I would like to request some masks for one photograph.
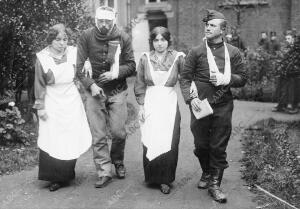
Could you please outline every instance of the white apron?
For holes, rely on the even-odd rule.
[[[47,121],[39,120],[39,129],[38,146],[52,157],[62,160],[67,160],[76,159],[91,147],[92,138],[84,108],[80,95],[73,81],[75,74],[74,68],[76,61],[76,48],[72,47],[68,47],[67,57],[67,61],[68,62],[56,65],[53,59],[41,51],[37,56],[45,72],[49,69],[53,72],[55,80],[55,84],[46,86],[45,105],[45,110],[48,115]]]
[[[148,86],[146,90],[144,105],[145,113],[145,122],[141,124],[141,140],[143,144],[147,147],[147,152],[146,156],[150,161],[162,154],[167,152],[171,150],[171,146],[177,106],[177,95],[175,91],[174,87],[166,87],[165,85],[173,69],[175,63],[179,56],[184,55],[182,52],[178,52],[172,65],[168,71],[154,71],[153,67],[150,61],[149,53],[144,53],[147,57],[150,71],[154,86]]]

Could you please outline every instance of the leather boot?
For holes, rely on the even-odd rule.
[[[227,198],[226,196],[221,189],[220,186],[222,180],[223,174],[224,169],[213,169],[211,173],[211,177],[209,183],[208,192],[212,197],[214,200],[220,203],[225,203],[227,202]]]
[[[202,174],[197,186],[198,186],[199,189],[207,189],[209,184],[210,176],[211,176],[209,172],[205,172],[205,170]]]
[[[201,189],[207,189],[210,177],[209,166],[209,158],[208,151],[201,150],[201,155],[197,154],[196,150],[194,150],[194,154],[196,155],[198,159],[202,170],[202,174],[200,179],[197,185],[198,188]]]

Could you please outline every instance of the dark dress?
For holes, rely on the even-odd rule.
[[[178,105],[177,103],[176,112],[174,126],[171,145],[171,150],[160,155],[151,160],[147,159],[147,147],[143,145],[143,163],[145,179],[145,182],[153,184],[169,184],[175,180],[176,169],[177,165],[178,157],[178,148],[180,137],[180,124],[181,118]],[[140,61],[137,71],[137,75],[135,84],[134,89],[137,101],[141,105],[143,105],[147,86],[153,86],[154,84],[150,72],[148,64],[147,57],[143,56]],[[150,61],[155,71],[156,70],[166,70],[171,67],[171,66],[174,61],[177,51],[168,50],[167,54],[162,63],[158,63],[160,62],[155,58],[153,50],[150,54]],[[183,66],[183,57],[179,57],[175,63],[172,72],[165,85],[167,87],[175,87],[178,77],[178,73]]]
[[[38,179],[53,182],[67,182],[74,179],[75,177],[75,171],[76,159],[72,160],[60,160],[52,157],[47,153],[40,149],[39,150],[39,166]]]
[[[75,171],[76,159],[89,148],[90,144],[88,140],[91,142],[91,137],[86,118],[76,117],[76,119],[80,121],[80,124],[73,126],[73,124],[69,124],[70,127],[78,127],[83,128],[79,131],[82,133],[87,133],[89,134],[79,135],[78,137],[80,141],[87,141],[84,143],[80,143],[72,136],[74,135],[65,134],[66,129],[60,129],[55,132],[61,134],[74,144],[62,148],[60,144],[56,144],[57,140],[62,140],[65,138],[57,138],[52,127],[47,126],[47,129],[41,129],[43,121],[40,120],[39,127],[39,136],[38,140],[39,152],[39,164],[38,179],[52,182],[65,183],[75,178]],[[54,72],[50,69],[46,72],[43,70],[43,66],[38,58],[35,65],[35,95],[36,99],[33,108],[38,109],[45,109],[49,117],[46,121],[50,122],[50,118],[54,123],[62,125],[61,121],[57,120],[54,115],[50,110],[58,112],[56,110],[62,107],[56,106],[54,110],[50,109],[49,100],[49,94],[53,99],[53,94],[50,94],[49,85],[53,88],[56,86],[64,87],[65,84],[59,83],[59,79],[55,80]],[[49,56],[49,59],[53,58],[55,64],[57,65],[71,62],[69,53],[73,52],[73,48],[67,49],[65,54],[59,59],[55,57],[52,57],[47,48],[42,51]],[[72,95],[68,92],[60,90],[71,99],[71,102],[82,102],[76,86],[72,83],[67,87],[75,92],[76,100],[73,99]],[[76,107],[80,107],[81,113],[75,108],[73,115],[77,116],[80,114],[86,117],[85,114],[83,104],[71,103]],[[67,73],[73,69],[68,69],[63,73]],[[62,99],[54,98],[60,101]],[[62,114],[61,118],[65,119]],[[68,74],[71,78],[72,74]],[[74,119],[72,116],[68,118]],[[45,138],[45,137],[47,137],[47,144]],[[47,146],[51,144],[51,148]],[[75,144],[77,147],[74,148]]]
[[[178,158],[178,149],[180,138],[180,124],[181,118],[178,106],[177,107],[176,115],[173,134],[172,141],[171,150],[168,152],[161,155],[150,161],[148,159],[146,156],[147,152],[147,148],[143,145],[143,165],[144,169],[145,181],[149,183],[155,183],[160,184],[165,183],[163,184],[168,184],[174,181],[175,179],[176,170]]]

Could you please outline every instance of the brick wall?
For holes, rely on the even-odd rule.
[[[256,47],[258,41],[260,37],[260,32],[265,31],[269,32],[274,30],[277,34],[279,40],[283,40],[284,36],[284,32],[292,26],[300,29],[300,0],[272,0],[268,0],[269,4],[262,6],[254,6],[244,9],[241,15],[241,36],[245,43],[252,48]],[[204,25],[202,21],[203,16],[206,14],[205,9],[215,9],[224,13],[230,24],[228,24],[234,26],[237,24],[236,19],[236,14],[233,9],[226,9],[218,7],[218,3],[221,0],[169,0],[168,3],[172,5],[172,11],[174,12],[174,16],[168,18],[168,26],[174,37],[174,41],[179,49],[191,48],[191,47],[201,43],[202,39],[204,36]],[[135,17],[141,10],[140,8],[144,6],[144,0],[131,0],[131,17]],[[291,6],[291,2],[294,4]]]
[[[252,7],[245,9],[241,16],[241,36],[248,46],[254,47],[260,37],[260,31],[276,31],[279,39],[283,39],[283,32],[289,28],[289,6],[286,0],[269,0],[269,4],[265,6]],[[199,43],[204,35],[203,33],[204,27],[202,20],[202,18],[205,14],[205,10],[206,8],[219,10],[224,13],[229,22],[229,25],[235,26],[237,24],[236,19],[236,14],[233,9],[227,9],[219,8],[217,4],[218,0],[205,1],[207,0],[192,0],[180,1],[179,18],[179,38],[178,36],[179,43],[185,43],[189,47]],[[295,0],[299,4],[300,4],[300,0]]]

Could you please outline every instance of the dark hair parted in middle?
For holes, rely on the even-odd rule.
[[[69,39],[72,34],[71,30],[67,28],[62,24],[61,23],[59,24],[53,25],[53,26],[49,28],[46,40],[49,45],[50,45],[55,38],[56,38],[59,33],[65,33],[68,37]]]
[[[153,50],[153,42],[156,37],[156,36],[160,34],[166,41],[167,39],[168,44],[168,48],[172,43],[171,42],[171,35],[168,29],[164,27],[160,26],[155,27],[151,32],[150,35],[149,44],[150,42],[150,46]]]

